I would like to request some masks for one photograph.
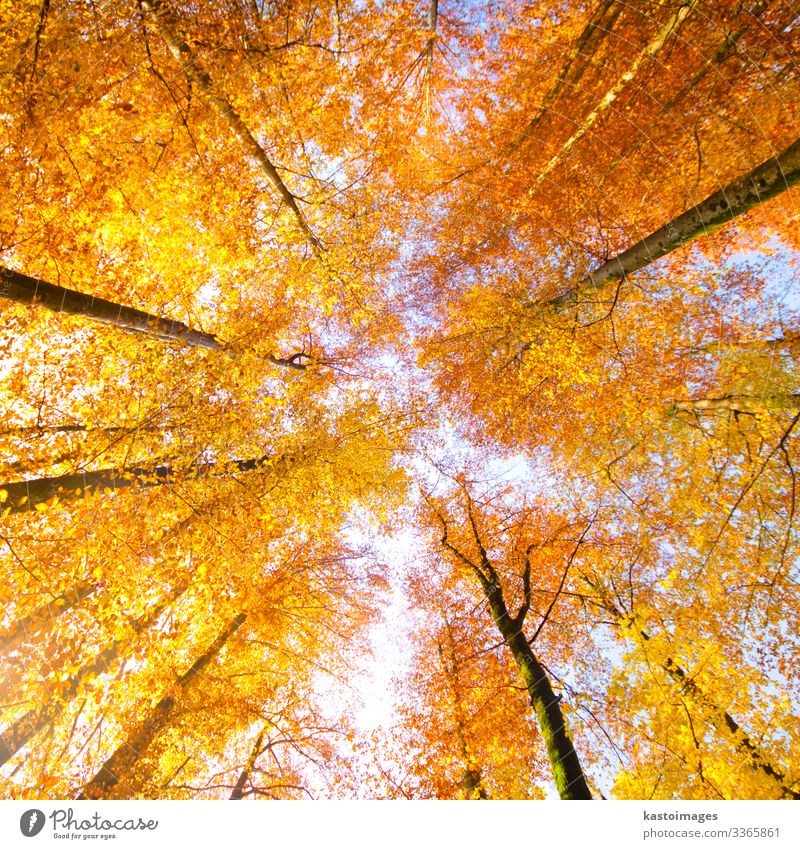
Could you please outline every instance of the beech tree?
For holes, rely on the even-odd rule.
[[[168,722],[172,711],[175,706],[176,696],[166,694],[155,706],[152,712],[135,732],[109,757],[100,770],[88,783],[78,798],[107,798],[128,772],[146,752],[155,737]],[[229,639],[246,620],[246,615],[240,613],[230,621],[209,647],[192,665],[188,670],[179,676],[173,688],[179,692],[189,686],[208,664],[214,661]]]
[[[800,316],[793,284],[799,246],[796,11],[790,2],[464,0],[274,3],[141,0],[122,12],[113,2],[0,5],[0,138],[3,202],[0,206],[0,786],[8,798],[359,798],[798,798],[798,726],[797,463]],[[392,698],[377,712],[359,701]]]
[[[566,725],[563,712],[549,676],[531,645],[546,622],[548,612],[531,637],[527,637],[525,625],[532,599],[530,550],[526,550],[522,571],[521,603],[515,613],[511,612],[507,598],[511,593],[504,584],[488,552],[481,533],[469,491],[462,485],[466,514],[461,520],[473,537],[465,554],[463,543],[454,544],[451,538],[450,526],[451,520],[433,505],[432,509],[442,528],[442,547],[472,572],[483,590],[492,619],[503,641],[508,647],[518,667],[524,685],[528,691],[547,750],[559,796],[563,799],[591,799],[592,795]]]

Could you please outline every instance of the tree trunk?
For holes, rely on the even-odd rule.
[[[738,29],[727,32],[718,48],[703,64],[688,83],[680,88],[669,100],[660,107],[662,115],[667,114],[711,72],[721,79],[720,66],[732,55],[736,53],[740,40],[755,21],[756,24],[770,4],[768,0],[760,0],[747,12],[751,20],[746,23]],[[618,163],[611,167],[613,171],[619,163],[629,162],[634,153],[649,140],[645,137],[639,139],[630,147],[622,151]]]
[[[729,712],[714,703],[672,658],[668,658],[660,665],[680,685],[683,692],[687,694],[708,713],[710,720],[716,729],[731,740],[736,750],[747,757],[753,770],[761,772],[777,783],[782,798],[800,800],[800,792],[794,790],[788,786],[786,775],[769,761]],[[638,632],[644,641],[651,638],[643,631]]]
[[[694,355],[713,352],[719,350],[724,352],[729,349],[756,351],[760,350],[781,352],[788,351],[794,351],[800,348],[800,334],[789,332],[785,336],[763,339],[716,341],[694,346],[685,352],[690,355]]]
[[[438,17],[438,0],[430,0],[428,23],[428,29],[431,34],[421,54],[427,58],[428,71],[427,69],[428,78],[432,79],[434,59],[434,47],[436,39],[436,32]]]
[[[620,13],[624,5],[616,0],[602,0],[586,25],[557,78],[545,94],[539,109],[520,132],[506,147],[503,152],[507,157],[517,151],[532,135],[553,104],[566,88],[575,89],[590,63],[598,47],[609,33]]]
[[[220,88],[215,86],[207,72],[199,64],[187,43],[177,35],[177,22],[162,0],[141,0],[141,5],[150,16],[155,26],[173,57],[181,64],[187,79],[199,89],[220,117],[229,127],[247,152],[277,191],[284,206],[289,210],[302,234],[315,250],[319,250],[321,246],[298,206],[295,197],[284,183],[278,171],[244,123]]]
[[[485,789],[483,785],[481,772],[479,768],[474,766],[466,768],[462,782],[466,800],[488,800],[490,797]]]
[[[448,525],[446,519],[433,507],[443,529],[442,545],[453,554],[476,575],[484,592],[494,622],[503,640],[508,646],[519,668],[544,739],[560,798],[582,800],[593,799],[576,751],[567,731],[559,697],[554,693],[547,674],[532,649],[523,632],[524,623],[531,604],[530,559],[526,559],[523,580],[523,603],[515,617],[510,616],[503,594],[501,581],[489,558],[478,531],[470,496],[465,490],[468,517],[476,544],[481,556],[480,566],[448,541]]]
[[[648,265],[659,258],[703,235],[710,233],[734,218],[797,184],[800,179],[800,139],[777,156],[770,158],[747,174],[739,178],[606,263],[583,279],[574,287],[545,303],[559,312],[576,303],[579,298],[599,292],[605,287]]]
[[[449,668],[445,661],[443,647],[438,643],[440,659],[446,676],[449,682],[453,696],[453,715],[464,768],[464,772],[461,784],[464,790],[466,799],[473,800],[484,800],[490,799],[483,785],[481,771],[468,743],[465,725],[464,714],[459,687],[459,678],[458,665],[451,625],[443,611],[442,613],[448,637],[448,646],[451,664]]]
[[[4,764],[36,735],[59,717],[69,702],[75,698],[84,682],[108,671],[109,667],[118,660],[121,649],[127,644],[127,640],[115,640],[86,664],[61,687],[59,692],[52,694],[44,703],[30,710],[24,715],[13,722],[0,736],[0,767]],[[134,635],[141,634],[155,623],[167,607],[177,599],[186,589],[188,585],[181,585],[170,593],[168,597],[156,604],[153,609],[133,622],[131,627]]]
[[[90,582],[81,582],[42,605],[31,613],[16,621],[0,635],[0,652],[7,654],[16,648],[21,641],[35,635],[47,624],[78,604],[98,589],[98,584]]]
[[[154,339],[176,342],[190,346],[211,350],[223,350],[230,356],[236,356],[236,349],[219,341],[215,336],[189,327],[181,322],[162,318],[146,312],[30,277],[0,266],[0,277],[2,281],[0,296],[19,303],[41,306],[54,312],[69,314],[111,325],[126,331],[137,332]],[[273,365],[295,370],[305,370],[312,357],[303,351],[287,357],[279,357],[273,354],[263,355],[263,359]],[[89,429],[84,426],[67,426],[63,428],[44,428],[53,432],[69,432]]]
[[[55,312],[78,316],[167,341],[175,341],[187,345],[218,351],[224,346],[212,335],[195,330],[180,322],[162,318],[146,312],[50,283],[40,279],[28,276],[4,267],[0,267],[1,286],[0,296],[19,303],[36,305]]]
[[[683,87],[666,103],[661,108],[662,114],[670,111],[683,97],[687,93],[697,86],[712,70],[719,74],[718,68],[724,61],[736,51],[739,41],[751,26],[753,21],[757,22],[769,5],[769,0],[760,0],[747,12],[752,20],[738,29],[725,34],[725,38],[715,53],[711,55],[694,75],[688,84]]]
[[[167,727],[175,707],[178,696],[208,664],[216,658],[228,640],[246,620],[246,614],[240,613],[231,621],[201,657],[197,659],[190,669],[178,678],[171,692],[163,697],[153,709],[148,718],[121,744],[84,788],[78,799],[98,799],[116,796],[118,792],[125,790],[118,785],[129,777],[131,771],[146,752],[155,737]]]
[[[72,501],[108,490],[115,491],[137,487],[141,489],[212,477],[220,477],[235,472],[248,472],[273,464],[287,466],[294,462],[295,457],[266,455],[259,458],[193,466],[183,470],[167,466],[153,466],[124,470],[108,469],[68,474],[0,485],[0,512],[4,515],[31,510],[56,498],[59,502]]]
[[[519,669],[528,692],[544,739],[559,795],[562,799],[579,800],[591,799],[592,795],[582,769],[579,758],[567,731],[559,697],[554,693],[548,676],[525,637],[519,622],[509,616],[499,585],[494,583],[484,587],[494,620],[502,637],[510,649]]]
[[[258,757],[261,753],[262,742],[265,735],[263,730],[257,738],[253,747],[251,753],[245,766],[240,774],[229,800],[242,800],[245,786],[251,775]]]
[[[506,640],[518,665],[538,719],[553,769],[559,794],[562,799],[591,799],[592,795],[587,783],[577,754],[567,732],[559,697],[555,695],[548,677],[521,631],[511,636],[507,636]]]
[[[706,714],[709,720],[722,735],[730,740],[736,751],[746,756],[753,770],[760,772],[776,783],[782,798],[800,800],[800,792],[793,790],[788,784],[787,778],[783,771],[773,765],[729,712],[714,702],[672,657],[658,663],[665,671],[680,687]],[[647,632],[637,626],[635,617],[623,614],[601,587],[584,574],[583,579],[599,596],[597,603],[600,608],[611,615],[616,622],[633,630],[646,643],[652,639]]]
[[[777,409],[785,409],[796,410],[800,408],[800,393],[774,395],[730,395],[714,398],[696,399],[677,401],[670,407],[669,413],[687,412],[726,411],[742,413],[754,413]]]
[[[536,178],[529,190],[529,194],[534,193],[549,175],[563,160],[569,152],[592,128],[609,109],[632,80],[644,62],[656,56],[670,37],[676,32],[686,18],[697,4],[698,0],[687,0],[661,28],[655,37],[644,47],[628,70],[620,76],[592,111],[578,126],[571,136],[551,158]]]
[[[88,425],[53,425],[51,426],[24,426],[0,431],[0,437],[13,437],[22,439],[53,434],[58,435],[77,433],[97,434],[111,436],[118,436],[122,434],[131,434],[139,432],[157,432],[165,430],[164,426],[154,426],[108,427],[101,426],[95,427]]]

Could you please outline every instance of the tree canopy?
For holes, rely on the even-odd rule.
[[[800,176],[798,17],[787,0],[567,0],[208,0],[0,2],[0,348],[0,785],[6,798],[127,798],[800,799],[800,621],[798,507]]]

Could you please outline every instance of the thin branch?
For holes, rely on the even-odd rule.
[[[579,550],[588,532],[594,523],[597,516],[597,511],[582,533],[569,557],[566,565],[563,571],[558,588],[551,601],[540,623],[535,632],[528,642],[533,644],[546,623],[560,596],[566,580],[568,573]]]

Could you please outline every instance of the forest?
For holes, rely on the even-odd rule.
[[[790,0],[25,0],[0,2],[0,797],[8,799],[800,799],[800,459],[800,133],[800,11]]]

